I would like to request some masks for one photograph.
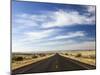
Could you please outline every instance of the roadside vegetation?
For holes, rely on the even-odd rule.
[[[49,57],[50,56],[52,56],[52,53],[35,53],[31,54],[30,52],[30,54],[26,53],[13,53],[12,56],[12,70],[16,69],[29,64],[34,63],[41,60]]]
[[[62,53],[61,55],[62,55],[66,57],[74,59],[88,64],[95,65],[96,61],[96,57],[95,50],[78,50],[74,51],[75,50],[71,51],[67,51]]]

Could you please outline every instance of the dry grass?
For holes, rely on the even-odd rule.
[[[35,52],[35,54],[31,54],[17,53],[13,53],[12,56],[12,70],[14,70],[21,67],[34,63],[44,59],[46,59],[55,55],[55,53],[51,52],[53,53],[40,53],[36,54]],[[79,50],[77,51],[67,51],[59,52],[60,55],[66,57],[76,60],[82,62],[92,65],[94,65],[94,67],[96,62],[94,61],[96,60],[95,57],[96,53],[95,55],[95,50]]]
[[[76,51],[71,51],[63,52],[61,55],[65,57],[66,57],[80,61],[88,64],[96,66],[95,65],[96,61],[96,57],[95,50],[86,50],[88,51],[84,50],[80,51],[82,50],[78,51],[80,50]]]
[[[39,61],[50,57],[54,55],[52,54],[15,54],[17,53],[13,54],[12,59],[12,70],[14,70],[21,67],[34,63]]]

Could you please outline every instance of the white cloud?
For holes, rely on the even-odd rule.
[[[64,34],[65,35],[57,34],[60,31],[56,29],[44,30],[44,31],[38,31],[38,32],[25,32],[23,36],[26,36],[23,38],[19,40],[23,42],[29,42],[29,43],[39,43],[39,42],[43,42],[44,43],[44,41],[46,41],[46,43],[52,41],[52,40],[55,41],[55,40],[66,39],[66,40],[71,38],[75,38],[75,37],[84,37],[85,36],[85,33],[83,31],[69,32]],[[49,36],[52,36],[51,38],[48,39]],[[55,34],[55,36],[52,36],[53,34]],[[56,34],[55,33],[56,33]]]
[[[54,34],[59,30],[55,29],[51,29],[47,30],[37,31],[33,32],[35,31],[31,32],[33,31],[25,32],[21,35],[19,35],[23,37],[21,39],[20,37],[18,41],[17,39],[19,38],[15,38],[15,39],[13,37],[13,40],[17,40],[16,42],[18,42],[23,45],[24,44],[39,44],[40,42],[44,43],[44,41],[49,41],[48,37],[52,36]]]
[[[77,25],[82,25],[86,24],[90,25],[95,23],[95,14],[93,14],[91,13],[95,13],[95,7],[93,6],[86,6],[86,11],[88,12],[83,14],[89,14],[87,15],[82,15],[81,15],[79,11],[72,11],[74,10],[70,11],[65,11],[60,9],[57,11],[53,11],[46,14],[40,13],[42,14],[36,15],[38,14],[27,14],[25,13],[16,15],[17,18],[14,20],[17,25],[21,28],[25,28],[26,26],[26,28],[30,26],[37,26],[43,28],[58,27],[68,26]],[[92,15],[90,18],[88,15],[91,15],[92,14]]]
[[[53,34],[54,30],[46,30],[48,31],[38,32],[30,32],[23,34],[27,37],[20,40],[23,40],[19,42],[20,41],[16,41],[16,43],[12,42],[14,43],[13,46],[13,50],[16,51],[20,51],[21,49],[22,52],[27,51],[31,51],[35,52],[32,50],[36,50],[38,52],[39,51],[43,51],[41,50],[45,51],[48,50],[46,51],[51,50],[64,50],[73,49],[74,48],[74,49],[78,48],[83,49],[86,47],[86,48],[90,47],[89,48],[93,47],[90,45],[92,45],[92,41],[91,43],[85,43],[83,42],[78,44],[75,40],[68,39],[70,38],[81,37],[85,36],[85,33],[83,31],[79,31],[66,33],[68,35],[61,36],[63,35],[58,35],[57,37],[53,37],[49,40],[50,39],[44,39],[42,38],[47,37],[52,34]],[[64,40],[62,41],[58,39],[65,39],[63,38],[67,38],[65,42]],[[41,41],[43,42],[38,42]],[[75,48],[73,47],[77,47]]]
[[[72,40],[68,40],[68,42],[62,41],[55,41],[57,42],[54,41],[40,44],[36,45],[32,44],[35,46],[32,46],[32,47],[28,45],[29,46],[20,46],[22,45],[17,46],[13,47],[15,46],[12,47],[13,52],[35,52],[48,51],[53,51],[57,50],[55,51],[60,50],[95,50],[95,41],[86,41],[78,43]]]
[[[51,29],[49,30],[47,30],[35,32],[27,32],[23,33],[25,34],[27,38],[34,40],[38,39],[38,40],[49,36],[56,30]]]
[[[96,9],[95,6],[88,6],[86,7],[88,12],[91,13],[95,13]]]
[[[84,15],[80,15],[79,12],[75,11],[71,11],[69,12],[61,10],[58,11],[54,12],[53,15],[53,21],[47,22],[48,23],[43,23],[43,27],[45,28],[54,27],[60,27],[65,26],[78,25],[91,24],[93,24],[95,19],[94,15],[93,17],[89,17]]]
[[[70,32],[64,35],[55,37],[55,39],[62,39],[66,38],[66,39],[70,38],[81,37],[85,36],[84,32],[82,31],[77,31],[75,32]]]
[[[67,49],[65,50],[72,49],[86,49],[84,48],[89,49],[87,48],[94,49],[95,47],[95,42],[93,41],[87,41],[78,43],[74,40],[68,40],[71,38],[80,37],[84,37],[85,35],[86,34],[82,31],[69,32],[65,31],[67,32],[63,34],[56,34],[60,32],[59,29],[61,28],[55,29],[50,29],[46,30],[45,28],[60,27],[68,26],[81,25],[87,24],[90,25],[94,23],[95,23],[95,16],[93,15],[90,17],[88,15],[92,14],[93,14],[93,13],[94,11],[94,7],[86,7],[87,9],[87,13],[85,14],[89,14],[87,15],[80,15],[78,11],[65,11],[63,10],[53,11],[46,14],[38,14],[40,15],[32,14],[25,14],[27,13],[16,15],[16,16],[14,20],[14,24],[13,27],[14,25],[17,26],[13,28],[13,33],[16,34],[17,32],[18,36],[18,37],[15,37],[15,35],[12,36],[16,39],[13,39],[13,43],[12,50],[15,51],[32,51],[37,49],[37,51],[46,50],[62,50],[60,49],[64,50]],[[66,39],[66,41],[61,41],[61,39]],[[34,28],[33,29],[31,32],[30,28]],[[37,29],[36,28],[36,27],[40,28],[40,30]],[[22,35],[18,35],[20,34],[18,33],[22,33]],[[53,37],[47,38],[50,36],[52,36]],[[55,34],[55,36],[53,36],[51,35]],[[35,31],[34,31],[35,29],[37,30]],[[23,37],[21,38],[20,38],[21,36]]]
[[[51,50],[58,50],[56,49],[60,50],[63,49],[63,50],[67,49],[66,50],[74,48],[74,49],[78,48],[82,49],[86,47],[86,48],[90,46],[91,49],[91,44],[87,43],[89,44],[85,43],[81,43],[77,44],[78,43],[74,40],[69,39],[71,38],[80,37],[84,37],[85,35],[86,34],[82,31],[70,32],[63,34],[65,35],[58,34],[60,35],[56,35],[56,37],[53,37],[49,39],[44,39],[44,38],[52,35],[56,30],[57,33],[57,30],[51,29],[49,30],[40,31],[36,32],[28,32],[24,33],[23,37],[24,36],[25,36],[24,38],[14,41],[13,40],[13,44],[12,48],[13,46],[13,51],[19,51],[20,53],[20,49],[23,53],[25,50],[25,52],[29,51],[33,51],[34,52],[33,50],[40,51],[45,50],[43,51],[48,50],[46,51]],[[66,41],[63,40],[62,42],[60,39],[65,39],[66,37]],[[76,47],[76,48],[73,47],[77,46]],[[86,44],[88,45],[85,45]]]
[[[34,29],[37,27],[41,27],[41,23],[47,22],[46,21],[47,16],[45,15],[39,14],[41,15],[32,14],[22,13],[24,14],[20,14],[13,16],[16,18],[12,19],[13,21],[13,25],[17,25],[15,26],[19,29],[24,29],[27,28],[25,29],[30,28],[32,27]]]
[[[22,18],[24,19],[17,19],[15,22],[17,25],[21,27],[22,26],[37,26],[36,22],[35,24],[34,21],[35,20],[26,19]]]

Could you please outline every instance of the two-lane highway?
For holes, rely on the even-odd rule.
[[[38,62],[25,66],[18,69],[12,71],[12,75],[21,74],[36,73],[51,72],[66,71],[82,70],[89,70],[97,68],[94,66],[83,63],[80,62],[69,58],[64,57],[58,54],[55,54],[55,55],[51,57],[44,60],[42,60]]]

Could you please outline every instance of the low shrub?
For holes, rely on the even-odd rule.
[[[83,54],[80,53],[76,54],[75,58],[76,57],[81,57],[82,55]]]
[[[31,57],[33,58],[35,58],[39,57],[35,55],[33,56]]]
[[[19,57],[13,57],[12,60],[15,61],[23,61],[23,57],[17,56]]]
[[[65,55],[70,55],[67,53],[65,53]]]

